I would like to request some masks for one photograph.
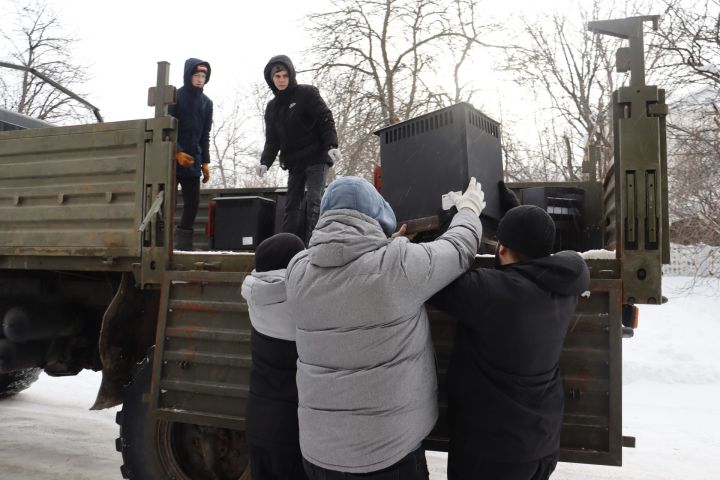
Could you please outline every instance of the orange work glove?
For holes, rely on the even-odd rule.
[[[194,163],[195,161],[193,157],[188,154],[187,153],[178,151],[175,156],[178,164],[182,167],[191,167]]]
[[[203,163],[202,166],[203,179],[202,181],[203,183],[207,183],[209,181],[210,177],[209,167],[209,163]]]

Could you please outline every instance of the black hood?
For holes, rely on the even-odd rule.
[[[205,83],[206,85],[210,80],[211,72],[211,68],[209,63],[205,61],[195,58],[188,58],[185,62],[183,80],[184,86],[188,87],[192,87],[191,76],[193,70],[196,66],[200,64],[204,64],[208,69]]]
[[[272,57],[264,68],[264,77],[268,85],[274,94],[278,95],[278,91],[273,82],[270,73],[271,69],[274,64],[279,63],[283,65],[288,69],[289,79],[288,89],[291,89],[297,86],[295,69],[290,58],[284,55],[278,55]]]
[[[531,260],[527,262],[507,265],[499,268],[510,268],[515,269],[524,276],[545,290],[562,295],[571,296],[577,296],[588,290],[590,285],[590,275],[584,260],[576,251],[562,251],[550,256]]]

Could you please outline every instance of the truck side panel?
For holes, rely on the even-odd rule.
[[[247,256],[245,272],[167,272],[162,288],[151,393],[151,407],[156,410],[158,418],[172,421],[189,422],[202,425],[244,430],[251,360],[250,343],[250,324],[247,305],[240,294],[240,287],[245,276],[252,268],[253,257]]]
[[[4,172],[0,179],[0,255],[24,256],[85,257],[140,257],[141,240],[138,229],[141,219],[143,168],[145,154],[146,124],[144,120],[133,121],[31,130],[16,132],[0,132],[0,168]]]

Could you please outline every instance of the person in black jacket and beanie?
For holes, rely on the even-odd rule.
[[[183,80],[183,85],[177,92],[177,103],[169,106],[168,113],[178,119],[178,137],[176,149],[176,179],[182,190],[183,200],[183,215],[175,233],[175,250],[192,250],[193,234],[193,227],[199,204],[200,178],[202,174],[204,184],[210,180],[209,165],[209,137],[213,114],[213,102],[203,92],[203,88],[210,78],[211,70],[209,63],[196,58],[190,58],[185,61]]]
[[[264,77],[275,97],[267,104],[265,114],[265,144],[257,171],[258,176],[263,176],[271,166],[280,151],[280,166],[289,172],[283,231],[296,234],[307,243],[319,217],[320,204],[328,168],[341,159],[333,116],[316,87],[297,83],[294,66],[287,56],[279,55],[271,58],[264,70]]]
[[[296,384],[296,365],[298,357],[295,339],[296,333],[296,324],[286,301],[285,275],[287,266],[294,255],[304,249],[304,242],[298,237],[289,233],[279,233],[261,242],[255,250],[255,269],[245,278],[240,293],[247,302],[251,324],[251,347],[252,359],[247,409],[246,436],[249,449],[251,475],[253,480],[306,480],[299,442],[298,417],[298,392]]]
[[[564,397],[559,361],[566,333],[580,295],[588,290],[590,282],[588,269],[580,255],[569,250],[551,255],[554,243],[555,227],[551,217],[541,208],[522,204],[508,211],[500,221],[497,233],[496,267],[470,270],[432,298],[430,304],[458,319],[456,339],[447,378],[450,439],[448,462],[448,479],[538,480],[550,478],[558,460]]]

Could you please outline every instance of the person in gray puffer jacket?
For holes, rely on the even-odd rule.
[[[347,473],[361,473],[370,478],[384,478],[391,470],[398,479],[428,479],[428,474],[421,442],[431,431],[437,419],[437,385],[434,354],[424,302],[470,268],[478,248],[482,229],[478,216],[484,207],[483,194],[472,178],[467,192],[453,197],[458,210],[447,231],[433,242],[414,244],[401,235],[388,236],[396,229],[396,219],[391,208],[369,182],[359,177],[341,177],[329,185],[322,199],[320,219],[309,243],[309,248],[295,256],[288,267],[286,280],[287,300],[297,323],[299,422],[300,445],[309,478],[342,478]]]

